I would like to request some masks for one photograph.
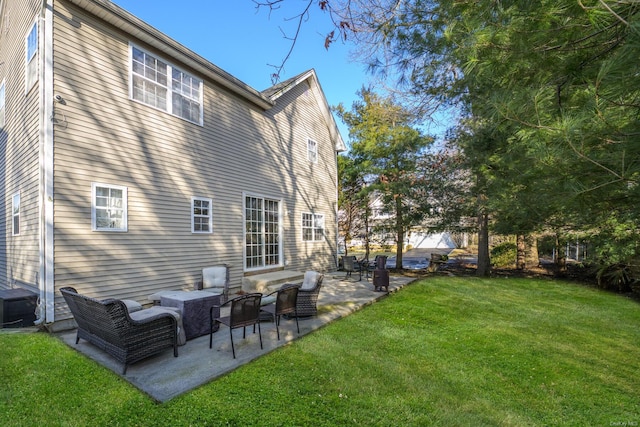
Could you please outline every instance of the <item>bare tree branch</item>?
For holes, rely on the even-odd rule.
[[[345,3],[340,5],[339,9],[334,8],[333,2],[329,0],[317,0],[317,5],[321,11],[328,14],[333,26],[325,37],[324,44],[325,49],[329,49],[330,45],[334,42],[339,39],[346,41],[350,33],[354,31],[353,20],[343,18],[343,14],[338,12],[343,10],[348,11],[351,0],[345,0]],[[284,38],[292,42],[288,51],[279,65],[268,64],[276,70],[271,76],[273,85],[279,81],[284,70],[285,65],[290,58],[294,50],[303,25],[309,18],[312,6],[316,0],[307,0],[300,9],[300,12],[289,18],[285,18],[285,21],[296,21],[296,28],[294,34],[290,35],[280,28]],[[273,11],[281,8],[281,5],[287,0],[253,0],[258,11],[262,8],[268,8],[270,18]]]

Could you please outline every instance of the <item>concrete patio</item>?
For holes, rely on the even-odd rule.
[[[75,344],[76,330],[60,333],[59,337],[70,346],[121,376],[157,401],[164,402],[209,382],[243,365],[317,329],[335,320],[346,316],[387,295],[383,292],[375,292],[370,278],[358,281],[358,275],[354,274],[352,278],[346,278],[344,272],[326,273],[319,296],[317,317],[299,319],[300,334],[297,333],[295,320],[282,319],[280,325],[280,342],[276,336],[276,328],[273,322],[261,322],[263,349],[260,349],[258,333],[253,334],[251,328],[247,328],[247,338],[242,340],[242,328],[234,330],[234,340],[237,358],[233,360],[228,328],[223,326],[213,336],[213,349],[209,349],[209,335],[203,336],[187,341],[186,345],[179,347],[179,357],[175,358],[171,350],[129,366],[126,374],[122,376],[122,365],[98,348],[83,340]],[[416,278],[391,275],[390,280],[389,293],[395,292]]]

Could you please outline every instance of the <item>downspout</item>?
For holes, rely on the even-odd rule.
[[[339,195],[340,184],[339,169],[338,158],[339,152],[334,149],[334,158],[336,175],[335,178],[335,205],[334,209],[335,227],[335,267],[339,269],[340,263],[340,257],[339,248],[340,238],[339,231],[340,233],[339,220],[339,201],[340,193]],[[346,254],[346,239],[345,241],[345,256]]]
[[[40,108],[40,148],[39,152],[40,190],[39,216],[40,222],[39,278],[38,283],[40,298],[39,308],[36,314],[36,324],[49,323],[54,322],[54,289],[53,262],[53,146],[54,136],[53,125],[54,105],[53,82],[53,0],[43,0],[41,15],[39,21],[39,40],[41,49],[39,58],[40,92],[39,98]]]

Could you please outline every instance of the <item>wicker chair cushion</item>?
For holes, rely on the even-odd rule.
[[[300,288],[300,290],[306,291],[314,289],[316,285],[318,277],[320,273],[313,271],[309,271],[305,272],[304,280]]]
[[[261,300],[261,306],[265,306],[276,302],[276,297],[275,295],[271,295],[269,296],[263,296],[263,298]]]
[[[212,267],[202,268],[203,280],[203,290],[206,290],[218,293],[223,293],[227,282],[227,268],[224,266],[216,266]]]
[[[161,314],[167,313],[171,313],[176,320],[178,325],[178,338],[177,336],[178,345],[183,346],[186,342],[186,335],[183,327],[181,314],[179,310],[175,308],[169,307],[161,307],[156,306],[146,309],[142,310],[131,313],[130,314],[131,319],[138,321],[148,320],[152,320],[157,317]]]
[[[123,299],[124,300],[120,300],[125,304],[129,313],[131,314],[131,313],[139,311],[143,309],[142,305],[136,301]]]

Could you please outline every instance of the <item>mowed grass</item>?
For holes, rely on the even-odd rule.
[[[92,362],[47,334],[0,333],[0,412],[3,426],[83,426],[87,425],[188,426],[206,425],[257,426],[459,426],[640,425],[640,304],[629,299],[572,283],[539,279],[489,279],[440,277],[421,280],[381,301],[259,359],[219,379],[164,404],[158,404],[113,373]]]

